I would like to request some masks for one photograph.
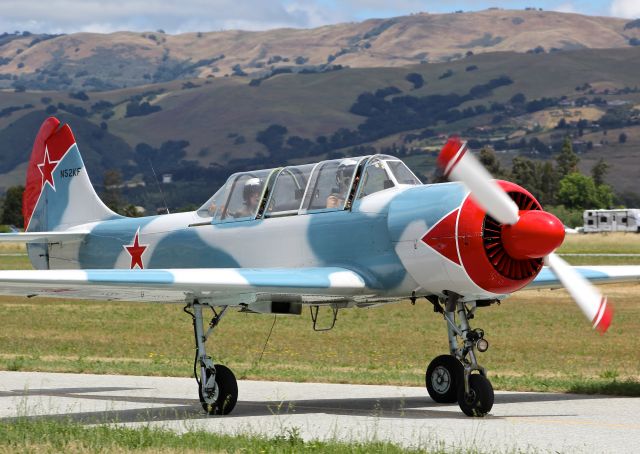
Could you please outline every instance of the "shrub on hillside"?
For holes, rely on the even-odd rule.
[[[413,84],[413,89],[417,89],[421,88],[424,84],[424,80],[422,76],[418,73],[410,73],[404,78],[408,81]]]
[[[79,100],[84,101],[85,101],[89,100],[89,96],[83,91],[81,90],[77,92],[70,92],[69,95],[70,98]]]
[[[126,106],[126,112],[125,117],[145,116],[162,110],[160,106],[156,105],[152,105],[145,101],[140,103],[135,101],[130,101]]]
[[[453,71],[450,69],[449,69],[439,76],[439,80],[440,78],[441,80],[452,76],[453,75]]]

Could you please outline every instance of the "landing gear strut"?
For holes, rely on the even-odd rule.
[[[225,306],[218,314],[212,306],[205,304],[200,304],[197,300],[185,306],[184,311],[192,316],[196,351],[194,360],[193,373],[198,385],[199,397],[203,409],[210,415],[225,415],[230,413],[236,405],[238,394],[237,380],[231,370],[222,364],[214,364],[212,358],[206,354],[205,343],[229,308]],[[204,328],[202,310],[204,306],[209,307],[214,314],[209,324],[208,330],[204,334]]]
[[[472,329],[469,324],[469,319],[473,318],[476,308],[476,302],[462,302],[457,294],[450,292],[445,300],[431,300],[435,311],[442,313],[447,324],[450,354],[436,357],[429,365],[426,372],[426,386],[430,396],[435,401],[441,403],[452,403],[457,401],[462,411],[469,416],[482,417],[490,411],[494,402],[494,393],[491,383],[486,377],[486,371],[477,361],[475,350],[482,352],[488,350],[488,343],[484,337],[484,331],[480,329]]]

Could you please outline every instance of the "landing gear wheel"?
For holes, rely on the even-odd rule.
[[[493,388],[490,382],[485,376],[478,374],[474,374],[469,377],[469,384],[470,392],[467,394],[463,383],[460,383],[458,391],[458,402],[461,409],[467,416],[478,417],[482,417],[489,413],[494,403],[494,393]]]
[[[425,381],[427,390],[431,398],[438,403],[455,403],[458,399],[458,385],[462,383],[464,370],[460,361],[455,357],[451,355],[440,355],[430,362],[426,371]]]
[[[232,371],[224,365],[215,364],[215,379],[218,389],[218,397],[214,402],[209,399],[205,399],[202,393],[202,388],[199,389],[199,396],[202,407],[209,415],[227,415],[233,410],[237,402],[238,392],[237,381]],[[205,383],[208,377],[204,377]],[[208,369],[207,374],[211,373]]]

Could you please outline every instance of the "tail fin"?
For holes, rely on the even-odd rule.
[[[49,117],[42,125],[35,140],[28,167],[23,202],[23,213],[26,232],[61,231],[80,224],[115,218],[117,214],[112,211],[100,200],[89,179],[72,132],[67,124],[62,125],[57,118]]]

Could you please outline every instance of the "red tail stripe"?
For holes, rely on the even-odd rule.
[[[39,171],[37,166],[44,160],[45,142],[55,131],[59,127],[60,123],[56,118],[50,117],[43,122],[35,139],[30,159],[27,170],[25,189],[23,196],[23,214],[25,231],[27,229],[35,206],[40,196],[42,185],[42,175]]]
[[[61,122],[56,117],[49,117],[43,123],[35,139],[27,170],[25,189],[23,197],[23,204],[22,208],[25,226],[25,230],[27,230],[32,216],[41,194],[43,185],[43,173],[39,170],[38,165],[43,163],[45,158],[45,149],[48,150],[49,161],[59,161],[73,144],[75,143],[75,139],[68,125],[60,126]]]

